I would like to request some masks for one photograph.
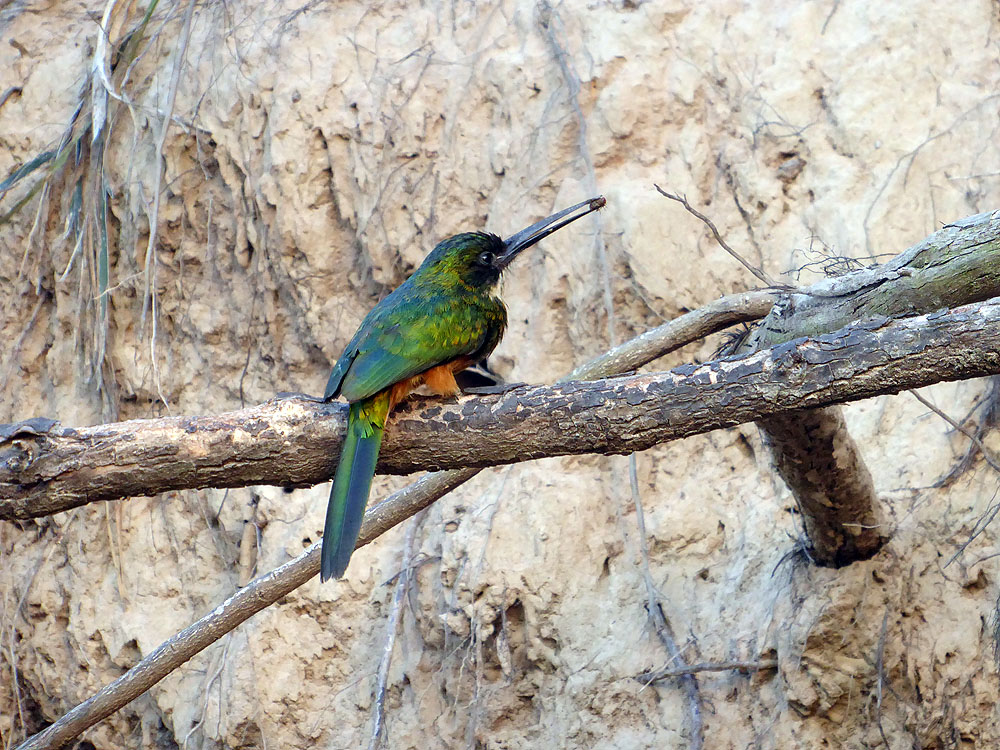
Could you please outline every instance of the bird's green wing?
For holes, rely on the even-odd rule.
[[[329,377],[324,396],[324,401],[331,401],[340,395],[342,381],[358,353],[358,345],[363,337],[364,329],[360,327],[336,363]]]
[[[475,355],[491,342],[494,347],[505,322],[501,311],[492,313],[467,305],[459,305],[442,295],[422,299],[416,304],[404,304],[413,300],[400,300],[403,304],[387,306],[361,326],[364,333],[355,345],[352,357],[340,382],[340,393],[350,402],[366,398],[395,383],[462,356]]]

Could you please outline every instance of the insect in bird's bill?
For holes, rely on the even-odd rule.
[[[507,324],[507,309],[497,293],[501,274],[521,252],[566,225],[606,205],[603,195],[572,206],[537,222],[506,239],[484,232],[460,233],[439,243],[410,277],[369,312],[334,367],[323,398],[328,402],[342,395],[349,403],[348,425],[329,500],[322,544],[321,580],[343,576],[357,542],[386,423],[393,407],[422,384],[438,395],[456,395],[460,392],[454,374],[486,358],[500,342]]]

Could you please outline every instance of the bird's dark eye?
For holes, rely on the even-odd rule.
[[[488,251],[483,251],[478,257],[478,261],[481,265],[488,266],[493,265],[495,259],[495,255],[493,253]]]

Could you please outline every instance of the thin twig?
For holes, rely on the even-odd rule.
[[[402,604],[411,580],[413,552],[416,532],[423,519],[423,510],[413,517],[407,530],[401,557],[401,572],[396,578],[391,608],[386,626],[386,637],[377,671],[372,735],[368,746],[369,750],[378,750],[385,731],[385,704],[389,670],[403,608]]]
[[[718,244],[757,278],[771,288],[787,288],[787,285],[780,285],[772,279],[761,269],[754,266],[747,261],[724,240],[714,223],[708,217],[701,213],[690,204],[685,197],[666,192],[658,186],[654,184],[655,189],[663,196],[679,203],[690,213],[701,221],[709,228]]]
[[[922,404],[948,423],[951,427],[965,436],[977,447],[982,454],[987,464],[1000,474],[1000,462],[984,444],[980,438],[976,434],[960,424],[929,401],[917,392],[911,390],[910,394]]]
[[[1000,378],[995,376],[990,379],[990,384],[987,390],[977,398],[975,402],[964,417],[958,421],[963,425],[969,422],[976,413],[980,412],[973,433],[981,440],[990,430],[996,426],[1000,417]],[[933,488],[947,488],[966,472],[970,469],[976,457],[980,452],[974,441],[971,440],[963,456],[950,468],[948,472],[934,483]]]
[[[917,392],[911,390],[910,394],[926,407],[945,421],[954,429],[967,437],[979,450],[990,467],[1000,474],[1000,462],[982,442],[978,436],[957,422]],[[1000,503],[993,502],[984,514],[979,518],[973,531],[966,540],[947,561],[943,567],[947,567],[962,554],[973,541],[980,536],[1000,512]]]
[[[947,567],[956,559],[963,554],[970,544],[984,532],[1000,512],[1000,502],[997,502],[997,491],[996,490],[991,498],[991,504],[988,508],[977,520],[976,524],[972,532],[966,540],[956,551],[943,567]]]
[[[645,684],[652,684],[662,680],[691,675],[703,672],[714,672],[737,671],[755,672],[762,671],[775,670],[779,667],[776,659],[765,659],[758,661],[734,661],[701,663],[674,668],[668,668],[636,675],[635,679]]]

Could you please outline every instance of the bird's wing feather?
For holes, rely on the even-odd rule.
[[[357,355],[357,351],[348,349],[337,362],[334,367],[328,380],[324,395],[324,401],[331,401],[340,395],[341,385],[344,378],[351,364]]]
[[[358,356],[358,346],[364,338],[365,328],[363,324],[354,335],[335,365],[329,377],[324,396],[324,401],[331,401],[340,395],[342,383],[354,360]]]
[[[391,308],[367,321],[366,333],[357,344],[355,354],[340,382],[340,393],[351,402],[370,396],[395,383],[462,356],[477,353],[489,336],[491,321],[465,306],[459,306],[442,297],[421,300],[421,305],[408,308],[403,319],[399,308]]]

